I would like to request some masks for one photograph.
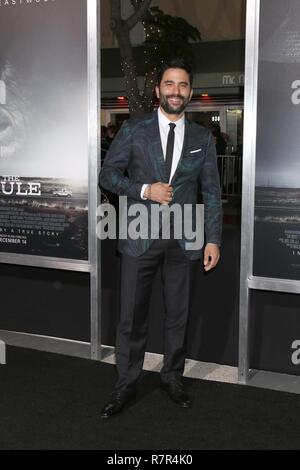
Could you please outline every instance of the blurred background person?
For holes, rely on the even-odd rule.
[[[214,124],[216,125],[213,125],[211,130],[213,135],[216,147],[216,154],[219,155],[225,155],[226,153],[227,139],[224,137],[226,136],[221,130],[220,126],[218,124]]]

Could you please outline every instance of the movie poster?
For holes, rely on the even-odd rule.
[[[257,276],[285,279],[300,280],[300,4],[299,0],[273,1],[261,1],[258,74],[256,172],[254,236],[253,274]]]
[[[0,253],[16,253],[79,260],[88,260],[88,104],[87,69],[87,0],[0,0]]]

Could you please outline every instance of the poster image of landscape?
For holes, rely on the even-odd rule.
[[[2,0],[0,4],[0,258],[2,252],[42,256],[74,260],[88,260],[88,91],[87,68],[87,0],[42,0],[38,1]]]
[[[256,170],[254,236],[253,275],[258,276],[282,279],[300,280],[300,2],[296,0],[283,1],[275,0],[271,2],[261,2],[258,75]]]

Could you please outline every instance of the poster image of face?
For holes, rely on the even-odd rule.
[[[2,0],[0,4],[0,252],[17,253],[78,260],[88,260],[88,141],[87,28],[87,0],[16,1]]]
[[[261,2],[258,74],[257,122],[256,171],[253,275],[272,278],[300,280],[300,181],[299,136],[300,114],[300,2],[296,0],[283,1],[275,0],[271,2]]]

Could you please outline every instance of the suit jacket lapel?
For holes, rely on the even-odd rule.
[[[146,132],[148,133],[150,140],[150,154],[153,160],[158,178],[158,181],[168,182],[165,161],[161,142],[159,126],[157,110],[152,114],[153,118],[148,124]]]

